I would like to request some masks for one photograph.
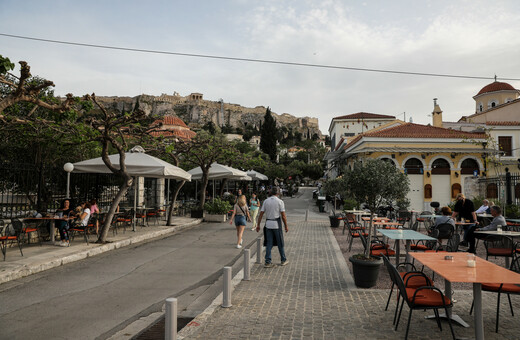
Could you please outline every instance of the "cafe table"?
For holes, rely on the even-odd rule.
[[[392,228],[394,229],[398,228],[402,226],[402,223],[390,221],[377,221],[372,223],[374,224],[372,225],[379,226],[385,228],[386,225],[388,228]]]
[[[466,226],[473,225],[476,223],[474,222],[469,222],[455,221],[456,230],[457,234],[459,231],[459,227],[463,226],[462,227]]]
[[[362,210],[345,210],[344,212],[347,214],[352,214],[356,215],[357,221],[359,222],[363,215],[364,216],[370,216],[370,212],[369,212]]]
[[[484,339],[484,329],[482,309],[482,283],[507,284],[520,284],[520,274],[514,272],[478,257],[475,258],[476,263],[474,267],[468,267],[468,254],[456,252],[450,253],[421,253],[417,252],[410,255],[445,279],[445,294],[451,301],[451,282],[473,283],[475,338],[478,340]],[[451,313],[451,307],[448,311],[450,319],[457,322],[465,327],[470,327],[460,317]],[[446,318],[446,315],[440,314],[441,317]],[[446,259],[446,256],[451,256],[451,259]]]
[[[412,240],[437,240],[432,237],[418,232],[413,230],[403,229],[377,229],[377,231],[388,238],[396,240],[395,253],[396,251],[396,266],[399,262],[400,254],[400,241],[405,239],[406,262],[410,262],[409,257],[410,245]]]
[[[43,222],[48,221],[68,221],[74,219],[74,217],[57,217],[50,216],[46,217],[32,217],[24,218],[24,222],[27,223],[34,222],[38,223],[37,228],[41,228],[43,224]],[[50,244],[53,244],[55,240],[55,223],[50,223],[50,229],[49,233],[50,239]]]

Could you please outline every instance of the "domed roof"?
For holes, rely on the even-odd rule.
[[[507,83],[495,81],[495,82],[489,84],[485,86],[480,90],[476,96],[478,96],[482,94],[491,92],[504,91],[504,90],[509,91],[513,91],[517,90],[514,87]]]

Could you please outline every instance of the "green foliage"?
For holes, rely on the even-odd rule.
[[[273,163],[276,159],[277,151],[276,125],[276,122],[271,114],[270,108],[268,107],[265,114],[264,119],[261,130],[260,149],[269,156],[269,157]]]
[[[210,121],[211,122],[207,122],[202,128],[202,129],[207,131],[211,134],[216,134],[214,133],[220,132],[220,128],[217,127],[214,123]]]
[[[512,204],[505,206],[505,212],[504,216],[505,216],[508,218],[515,218],[515,219],[520,217],[520,209],[517,205],[513,204]]]
[[[226,214],[231,210],[232,206],[229,202],[225,200],[221,200],[220,198],[215,198],[214,200],[206,202],[204,205],[204,210],[210,214]]]
[[[408,177],[399,171],[392,165],[386,162],[375,159],[367,159],[362,162],[356,162],[352,168],[347,170],[344,177],[348,193],[359,202],[365,204],[374,215],[379,207],[390,204],[405,197],[409,190],[409,181]],[[373,231],[372,225],[369,230],[367,243],[370,244]],[[365,251],[365,257],[369,258],[369,246]]]
[[[474,204],[475,209],[479,209],[478,208],[483,205],[482,204],[484,199],[484,197],[480,196],[476,196],[472,198],[471,199],[471,200]]]
[[[343,206],[344,210],[354,210],[358,208],[359,206],[359,204],[355,199],[351,198],[346,198],[345,200],[344,198]]]
[[[12,64],[11,61],[6,57],[2,57],[4,56],[0,55],[0,74],[4,74],[11,70],[13,70],[15,66],[13,62]]]
[[[411,203],[409,199],[406,197],[402,197],[404,198],[397,199],[396,204],[398,208],[399,211],[408,211]]]
[[[345,177],[341,177],[326,181],[323,185],[323,194],[326,195],[333,196],[337,194],[335,193],[339,193],[342,197],[350,197],[349,191],[348,190],[348,186]]]

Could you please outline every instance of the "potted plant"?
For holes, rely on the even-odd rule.
[[[332,213],[329,217],[331,227],[335,228],[339,226],[341,215],[336,214],[336,208],[335,210],[336,203],[336,199],[339,195],[339,197],[346,197],[345,187],[346,188],[345,184],[345,180],[342,176],[341,178],[337,178],[326,182],[323,187],[323,191],[326,196],[333,197],[332,202],[333,200],[331,211]]]
[[[210,222],[225,222],[227,219],[227,214],[232,207],[230,203],[226,200],[222,200],[219,198],[215,198],[214,200],[206,202],[204,205],[204,210],[206,213],[203,220]]]
[[[391,164],[377,159],[366,159],[362,162],[356,162],[352,168],[348,169],[344,175],[348,193],[358,202],[363,202],[370,211],[370,220],[367,241],[367,246],[363,254],[357,254],[350,257],[349,260],[353,266],[353,273],[355,282],[358,287],[369,288],[376,284],[380,266],[382,262],[381,258],[370,257],[370,246],[374,230],[373,221],[374,215],[378,208],[405,197],[409,190],[409,179]]]

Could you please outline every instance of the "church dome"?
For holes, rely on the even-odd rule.
[[[514,87],[507,83],[495,81],[495,82],[489,84],[485,86],[480,90],[476,96],[487,93],[501,91],[517,91]]]

